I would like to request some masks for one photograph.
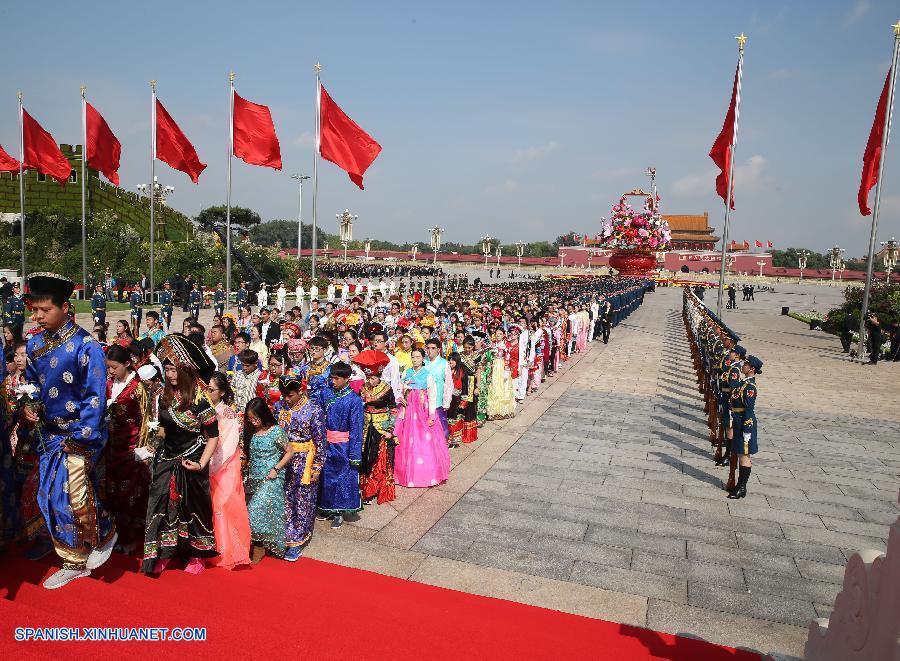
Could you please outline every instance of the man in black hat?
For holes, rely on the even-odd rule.
[[[102,348],[88,333],[71,319],[69,298],[74,290],[74,282],[56,274],[36,273],[28,278],[28,297],[34,320],[43,329],[27,343],[28,366],[25,373],[26,381],[36,387],[36,405],[23,407],[22,422],[32,428],[33,442],[39,456],[39,477],[38,502],[56,551],[63,561],[63,567],[44,582],[44,588],[56,589],[75,579],[86,576],[109,558],[117,538],[109,513],[99,498],[95,468],[107,440],[106,415],[106,365]]]
[[[731,411],[734,436],[732,451],[739,461],[739,476],[736,486],[728,495],[728,499],[737,499],[746,497],[746,486],[751,473],[751,456],[757,452],[757,430],[758,426],[755,414],[755,403],[757,395],[755,376],[761,373],[763,364],[758,357],[749,355],[741,367],[742,378],[739,385],[731,394]]]

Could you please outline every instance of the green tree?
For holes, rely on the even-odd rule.
[[[292,220],[275,219],[253,226],[249,230],[250,240],[259,245],[297,249],[297,222]],[[320,248],[324,248],[327,243],[333,247],[338,244],[338,237],[322,230],[321,228],[317,228],[316,244]],[[304,249],[312,247],[312,224],[303,223],[302,228],[302,241]]]
[[[800,252],[805,249],[808,252],[806,269],[826,269],[830,268],[828,256],[808,249],[800,248],[788,248],[784,250],[772,250],[771,253],[773,257],[773,266],[777,267],[794,268],[798,268]]]
[[[581,245],[575,240],[576,232],[573,230],[566,234],[558,236],[554,241],[554,245],[558,247],[563,246],[572,246]]]
[[[214,224],[219,224],[224,225],[226,222],[226,205],[219,205],[205,208],[195,217],[195,221],[204,227],[210,227]],[[231,209],[231,221],[232,225],[238,225],[244,227],[249,227],[260,224],[261,220],[259,214],[249,208],[234,206]]]

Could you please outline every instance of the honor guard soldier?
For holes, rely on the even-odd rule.
[[[20,338],[22,337],[25,320],[25,304],[21,294],[21,287],[19,283],[13,284],[13,293],[7,300],[5,308],[6,322],[10,327],[15,337]]]
[[[159,302],[161,309],[165,331],[168,332],[171,325],[173,310],[174,297],[171,290],[171,286],[169,282],[165,282],[163,286],[163,290],[159,295]]]
[[[91,299],[91,308],[93,319],[95,324],[105,325],[106,313],[106,307],[107,301],[104,293],[102,284],[97,284]]]
[[[236,299],[239,316],[243,313],[244,308],[246,308],[249,297],[249,293],[246,287],[246,283],[241,281],[240,287],[236,294]],[[298,292],[302,289],[298,283]],[[302,303],[298,301],[298,305],[302,305]]]
[[[221,318],[224,312],[226,295],[222,283],[218,283],[217,288],[213,295],[213,301],[215,314]]]
[[[190,314],[196,319],[198,319],[202,302],[202,295],[198,288],[198,284],[194,283],[193,287],[189,294],[188,299]]]
[[[133,290],[129,297],[132,333],[139,333],[141,321],[143,316],[143,312],[142,307],[144,303],[143,295],[139,286],[136,286]]]
[[[733,439],[733,432],[731,416],[731,394],[739,385],[742,377],[741,368],[747,351],[740,345],[736,345],[730,349],[727,361],[723,368],[720,378],[719,392],[720,416],[724,438],[719,447],[725,447],[724,456],[717,456],[716,466],[724,466],[729,464]]]
[[[742,376],[738,387],[731,392],[731,405],[732,425],[734,432],[732,451],[739,461],[739,474],[736,486],[728,495],[728,499],[737,499],[746,497],[746,486],[751,473],[751,456],[757,452],[757,432],[758,426],[755,414],[755,403],[758,392],[754,377],[762,372],[763,363],[758,357],[750,355],[741,366]]]

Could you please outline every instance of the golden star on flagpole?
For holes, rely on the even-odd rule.
[[[151,90],[155,92],[156,88],[156,83],[158,82],[154,79],[150,80]]]
[[[739,50],[743,50],[745,44],[748,38],[743,32],[741,34],[735,37],[735,38],[738,42],[739,48]]]
[[[235,79],[236,75],[234,71],[230,71],[229,74],[229,81],[233,83]]]
[[[891,26],[893,28],[895,35],[896,36],[900,37],[900,20],[897,20],[899,21],[895,24]]]
[[[82,85],[81,87],[80,85],[80,92],[82,97],[86,96],[85,95],[86,90],[86,86]]]
[[[322,65],[321,64],[317,62],[314,66],[317,75],[321,73],[322,67]]]

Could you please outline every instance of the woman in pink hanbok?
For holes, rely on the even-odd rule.
[[[250,527],[241,473],[240,416],[233,406],[234,395],[226,377],[218,372],[211,377],[207,393],[211,402],[214,406],[219,427],[219,442],[209,462],[210,490],[213,513],[213,529],[219,556],[206,560],[210,565],[232,569],[240,565],[250,565]]]
[[[413,367],[406,370],[403,379],[404,401],[399,411],[394,431],[397,441],[394,465],[395,483],[405,487],[425,487],[436,486],[448,479],[451,463],[447,439],[435,416],[437,396],[435,382],[424,367],[424,351],[416,347],[411,353]]]

